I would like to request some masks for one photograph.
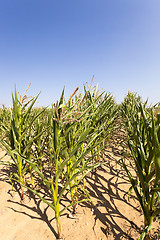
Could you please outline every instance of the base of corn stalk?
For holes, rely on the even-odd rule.
[[[24,189],[21,185],[21,199],[23,202],[24,198]]]
[[[72,210],[73,208],[72,213],[73,215],[76,214],[77,204],[76,204],[72,206]]]

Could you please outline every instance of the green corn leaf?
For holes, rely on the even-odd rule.
[[[28,128],[29,130],[33,124],[34,121],[44,112],[46,108],[45,108],[41,111],[34,117],[32,119],[26,127],[25,125],[25,129],[24,127],[23,132],[19,140],[19,141],[23,141],[22,140],[27,132]]]
[[[29,106],[27,110],[24,114],[22,118],[22,126],[28,118],[30,113],[33,106],[40,94],[40,92],[36,97],[32,98],[31,102],[32,100],[32,102],[30,106]]]
[[[130,172],[127,168],[127,167],[123,160],[121,160],[121,161],[126,172],[130,181],[135,192],[138,200],[142,208],[144,213],[145,213],[145,208],[144,208],[142,196],[140,194],[136,185],[137,185]]]
[[[71,202],[68,206],[64,207],[59,213],[61,216],[63,212],[69,208],[74,205],[78,205],[80,203],[89,201],[90,203],[91,201],[92,200],[87,198],[85,199],[84,197],[84,199],[76,201]]]
[[[137,134],[140,148],[141,162],[141,163],[143,167],[144,170],[145,168],[145,167],[147,160],[145,154],[145,152],[143,144],[141,139],[139,130],[137,130]]]
[[[63,194],[66,190],[67,188],[70,184],[71,181],[72,183],[72,179],[73,180],[82,173],[87,170],[87,171],[91,170],[90,171],[96,167],[100,165],[101,164],[99,164],[92,166],[88,166],[81,169],[76,173],[72,175],[72,176],[65,184],[63,188],[60,192],[58,197],[57,202],[60,201],[61,198]]]
[[[140,155],[139,157],[136,156],[136,152],[134,150],[132,144],[131,146],[131,142],[127,143],[129,144],[129,147],[130,149],[135,162],[137,170],[136,172],[139,178],[142,185],[143,190],[145,193],[145,183],[144,185],[145,180],[143,172],[141,165],[141,159]]]
[[[152,216],[155,217],[159,215],[160,215],[160,208],[158,208],[153,212]]]
[[[153,179],[153,178],[155,174],[155,169],[151,172],[150,173],[150,174],[146,176],[145,180],[147,184],[148,183]]]
[[[55,206],[51,203],[42,197],[36,190],[29,187],[23,184],[16,179],[12,179],[14,180],[18,182],[18,183],[32,192],[36,195],[45,203],[49,206],[55,211]]]
[[[129,202],[130,195],[133,189],[133,186],[131,186],[128,191],[128,200]]]
[[[53,147],[55,154],[57,152],[58,146],[59,131],[59,125],[56,120],[53,119]]]
[[[154,155],[154,151],[153,147],[149,147],[149,154],[146,165],[147,165],[148,169],[147,167],[147,170],[150,170],[151,164],[153,161]],[[149,174],[149,173],[148,172],[148,174]]]
[[[11,156],[11,157],[15,164],[17,164],[17,159],[16,159],[14,154],[13,154],[12,150],[9,145],[9,144],[4,141],[2,141],[0,140],[1,143],[8,155]]]
[[[150,225],[146,227],[141,235],[138,239],[139,240],[144,240],[146,235],[147,235],[147,234],[152,228],[152,226]]]
[[[37,174],[41,177],[48,188],[49,190],[50,188],[50,181],[46,179],[46,178],[42,172],[41,172],[36,164],[27,159],[16,151],[17,150],[14,150],[11,152],[17,155],[23,159],[34,169]]]
[[[24,156],[29,149],[31,152],[31,148],[33,144],[33,142],[34,142],[38,139],[39,139],[42,134],[47,130],[45,129],[43,130],[29,141],[28,145],[27,143],[23,151],[23,154]]]

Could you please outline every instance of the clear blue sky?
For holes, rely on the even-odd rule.
[[[148,96],[151,104],[160,101],[160,0],[0,0],[0,85],[1,89],[0,94],[0,104],[11,105],[11,92],[14,91],[14,85],[17,84],[17,90],[23,93],[28,84],[31,82],[29,95],[35,95],[41,91],[39,99],[39,106],[45,106],[58,100],[64,85],[66,90],[66,99],[78,85],[82,91],[84,82],[90,82],[93,74],[95,75],[94,79],[94,83],[99,84],[99,88],[111,93],[114,95],[117,102],[121,102],[129,90],[138,92],[145,101]]]

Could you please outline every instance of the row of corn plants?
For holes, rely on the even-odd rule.
[[[127,133],[128,137],[128,145],[133,159],[129,159],[130,163],[131,170],[130,171],[124,159],[122,163],[125,170],[131,183],[132,187],[135,191],[136,197],[140,204],[144,217],[144,230],[139,239],[144,239],[151,240],[151,231],[153,220],[160,216],[160,150],[160,114],[156,111],[155,107],[147,108],[147,102],[143,103],[141,99],[137,94],[129,92],[124,101],[121,105],[121,111],[123,119],[123,123]]]
[[[67,208],[72,208],[73,215],[76,211],[76,205],[84,201],[91,201],[90,197],[85,187],[85,175],[103,163],[102,158],[106,142],[111,135],[115,126],[115,119],[117,115],[117,106],[111,94],[101,93],[95,88],[91,86],[88,88],[84,85],[84,94],[78,94],[78,87],[71,96],[68,101],[64,99],[64,89],[59,100],[49,108],[34,108],[36,102],[39,94],[35,97],[28,98],[26,95],[28,87],[23,96],[18,96],[16,88],[12,98],[13,106],[6,115],[8,121],[3,121],[0,126],[1,132],[1,144],[7,154],[11,156],[11,161],[2,161],[3,164],[8,164],[12,170],[10,177],[12,183],[19,182],[21,198],[24,199],[24,190],[25,188],[31,191],[45,203],[54,210],[57,227],[57,239],[61,239],[61,226],[60,217]],[[49,191],[50,200],[43,197],[37,187],[38,185]],[[68,194],[69,203],[65,205],[61,204],[66,194]]]
[[[1,109],[0,107],[0,122],[2,126],[4,123],[9,123],[10,119],[10,109],[7,109],[4,104]],[[0,129],[0,135],[2,138],[4,134],[1,128]]]
[[[10,113],[9,122],[3,122],[1,125],[1,130],[3,133],[3,137],[1,141],[2,146],[3,146],[6,151],[11,157],[13,161],[11,162],[7,162],[12,168],[13,171],[10,176],[10,180],[12,181],[12,177],[14,177],[22,184],[24,184],[25,180],[25,175],[29,168],[31,169],[26,162],[20,155],[22,155],[26,158],[29,159],[31,158],[32,148],[35,139],[39,137],[38,135],[34,137],[32,130],[32,125],[35,120],[38,117],[39,113],[35,116],[32,115],[32,108],[38,97],[38,95],[35,97],[31,97],[29,100],[26,96],[26,93],[18,98],[18,95],[15,86],[15,92],[14,96],[12,93],[12,98],[13,106],[11,110],[10,108]],[[24,190],[22,186],[22,185],[21,186],[21,197],[23,200],[24,196]],[[19,155],[18,155],[12,151],[15,150]]]

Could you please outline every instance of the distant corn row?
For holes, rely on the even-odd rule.
[[[151,235],[150,230],[151,229],[153,220],[160,215],[160,119],[159,108],[147,108],[147,102],[143,103],[140,97],[136,94],[129,92],[127,96],[121,106],[121,111],[123,118],[123,122],[126,130],[128,134],[128,145],[132,154],[133,160],[130,160],[130,165],[132,168],[132,173],[128,168],[124,160],[122,162],[130,181],[132,185],[131,189],[134,189],[137,198],[141,206],[143,212],[144,218],[144,231],[139,239],[151,239]]]
[[[18,182],[20,187],[21,197],[24,200],[24,188],[27,188],[40,198],[44,202],[54,210],[57,226],[57,238],[60,239],[61,235],[61,230],[60,217],[66,209],[72,207],[73,214],[75,213],[77,204],[81,202],[91,200],[85,186],[85,175],[101,164],[106,143],[112,134],[115,126],[115,120],[117,116],[117,106],[111,94],[101,93],[94,87],[88,87],[84,86],[84,94],[77,94],[78,87],[71,96],[68,101],[65,101],[63,89],[60,99],[50,108],[33,108],[39,95],[28,99],[26,95],[27,89],[23,96],[18,96],[16,88],[14,94],[12,94],[13,107],[9,110],[3,107],[0,114],[1,124],[0,130],[1,138],[1,144],[7,154],[11,156],[12,161],[7,161],[2,163],[9,165],[13,171],[11,172],[10,179],[11,183]],[[36,188],[37,184],[41,184],[41,187],[47,188],[51,197],[50,201],[45,199]],[[60,203],[67,191],[70,196],[70,201],[60,210]]]

